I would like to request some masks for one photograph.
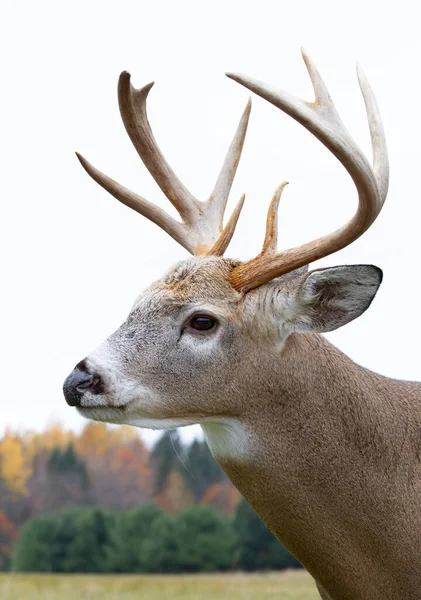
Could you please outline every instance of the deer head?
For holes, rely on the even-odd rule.
[[[374,95],[362,71],[358,68],[358,77],[366,106],[373,150],[373,169],[342,123],[314,63],[302,53],[315,91],[315,101],[309,103],[242,75],[228,75],[293,117],[321,141],[346,168],[357,188],[359,204],[355,216],[341,229],[327,236],[283,252],[277,252],[277,209],[286,181],[276,190],[268,211],[266,233],[262,251],[256,258],[244,263],[223,257],[234,231],[244,201],[242,197],[227,224],[223,228],[223,215],[244,142],[251,105],[247,105],[211,196],[206,202],[199,202],[181,183],[164,158],[153,136],[146,114],[146,101],[152,83],[137,91],[131,86],[129,73],[121,74],[118,91],[120,110],[125,127],[137,151],[153,177],[180,214],[180,223],[159,208],[106,176],[78,155],[80,162],[91,177],[120,201],[156,223],[194,256],[178,264],[139,296],[125,323],[91,354],[77,365],[63,385],[66,401],[85,416],[96,420],[156,428],[165,428],[241,417],[248,409],[248,403],[273,391],[271,372],[281,373],[286,342],[290,336],[331,331],[361,315],[369,306],[381,282],[381,270],[369,265],[343,266],[306,272],[310,262],[338,251],[353,242],[369,228],[381,210],[388,189],[388,162],[383,130]]]

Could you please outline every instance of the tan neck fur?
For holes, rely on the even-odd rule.
[[[214,447],[216,457],[233,482],[281,541],[302,563],[331,597],[337,600],[419,598],[421,587],[419,560],[421,553],[421,384],[396,381],[375,374],[355,364],[319,335],[292,335],[286,342],[278,372],[274,364],[270,383],[240,419],[250,444],[246,457],[221,456]],[[405,574],[399,571],[404,564]]]

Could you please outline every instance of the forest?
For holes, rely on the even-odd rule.
[[[111,427],[98,423],[89,423],[78,433],[69,431],[58,424],[49,427],[42,433],[6,431],[0,441],[0,570],[79,573],[130,573],[222,571],[236,569],[251,570],[299,567],[298,563],[271,534],[215,462],[205,442],[197,439],[187,445],[182,443],[176,430],[165,432],[149,450],[136,429],[129,427]]]

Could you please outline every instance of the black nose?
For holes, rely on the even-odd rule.
[[[89,373],[84,360],[75,367],[75,368],[66,379],[63,386],[63,392],[67,403],[71,406],[80,406],[82,397],[87,390],[92,394],[98,394],[102,392],[102,380],[98,375]]]

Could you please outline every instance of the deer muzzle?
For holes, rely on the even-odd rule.
[[[97,374],[89,372],[85,361],[81,361],[68,376],[65,381],[63,387],[63,392],[67,403],[71,406],[81,406],[83,397],[88,392],[93,395],[101,394],[104,388],[102,378]]]

